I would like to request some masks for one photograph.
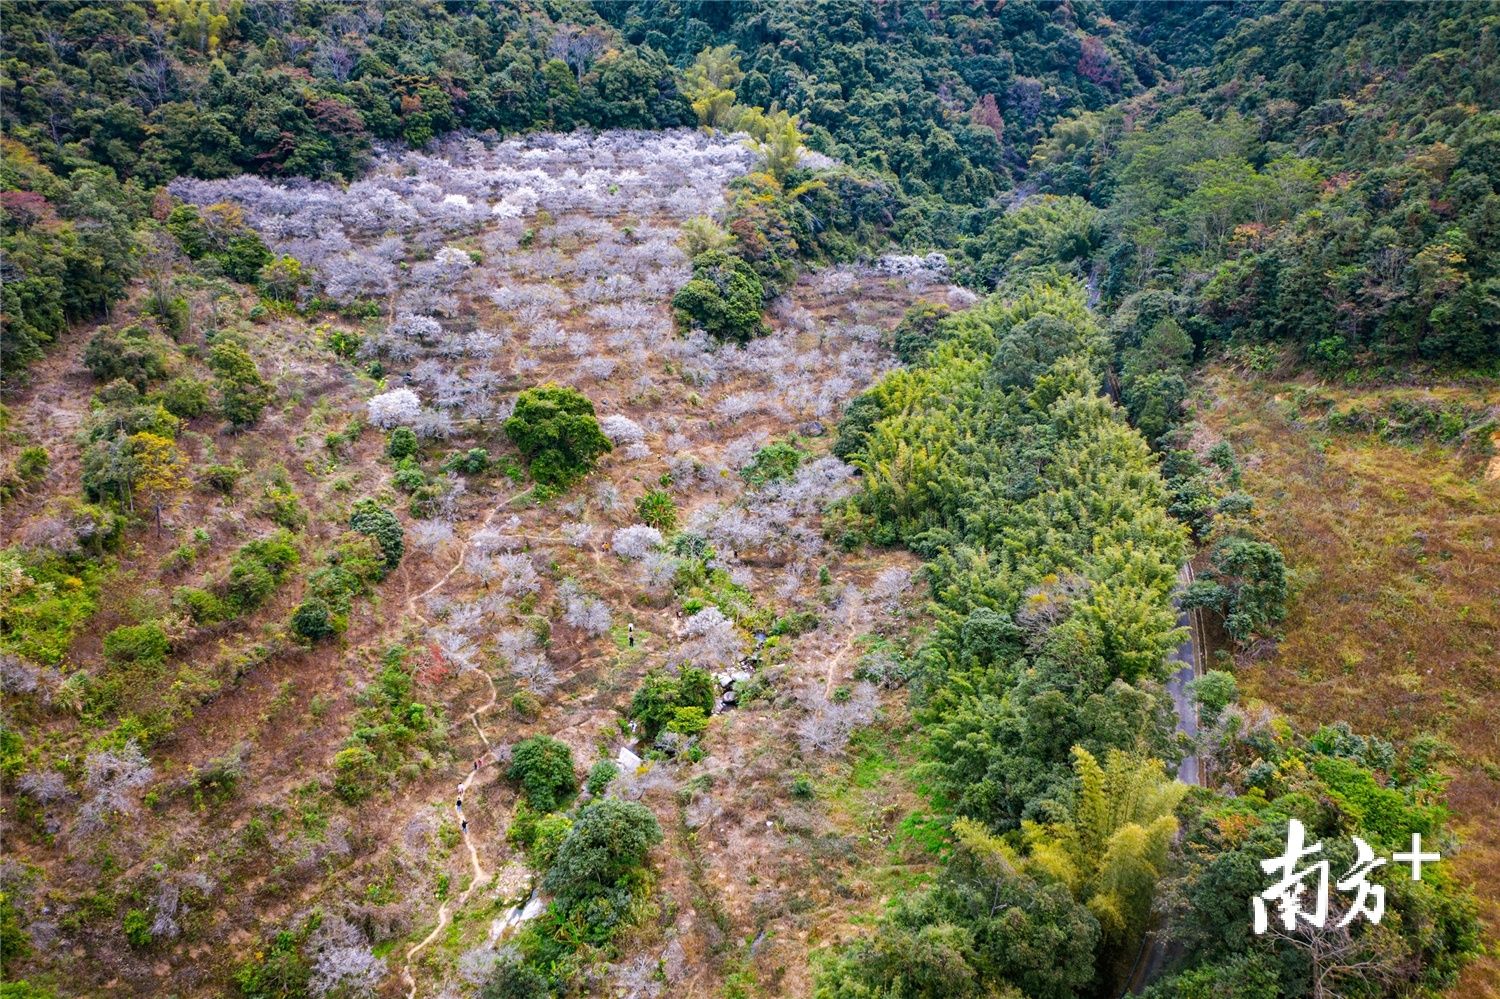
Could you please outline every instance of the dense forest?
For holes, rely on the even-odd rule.
[[[1317,568],[1289,560],[1246,478],[1258,461],[1204,422],[1211,365],[1352,386],[1493,386],[1500,364],[1500,6],[1425,4],[629,0],[447,3],[40,0],[6,4],[0,51],[0,528],[0,772],[8,826],[0,877],[0,995],[485,996],[813,995],[825,999],[1470,995],[1493,986],[1495,891],[1443,862],[1408,880],[1394,864],[1376,872],[1386,919],[1361,923],[1336,893],[1333,926],[1252,932],[1249,908],[1295,825],[1341,873],[1413,842],[1461,850],[1445,791],[1461,753],[1434,731],[1406,740],[1355,728],[1333,703],[1313,726],[1243,692]],[[1500,408],[1466,407],[1446,390],[1378,416],[1337,415],[1492,456]],[[1174,691],[1183,648],[1196,675]]]

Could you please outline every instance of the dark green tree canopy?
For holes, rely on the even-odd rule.
[[[541,485],[564,489],[592,471],[599,457],[612,449],[612,444],[599,427],[592,402],[574,388],[547,384],[522,391],[518,397],[513,413],[504,424],[505,433],[527,459],[532,476]]]

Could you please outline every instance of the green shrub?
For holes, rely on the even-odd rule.
[[[147,666],[161,665],[170,651],[170,642],[158,622],[151,621],[136,625],[118,627],[105,636],[103,643],[104,656],[113,664],[133,664]]]
[[[572,827],[558,848],[555,861],[542,880],[543,890],[551,894],[559,907],[568,912],[594,899],[627,889],[629,879],[639,871],[650,849],[662,841],[662,834],[654,814],[642,804],[606,797],[591,801],[581,808]]]
[[[1236,680],[1230,672],[1219,670],[1210,670],[1190,682],[1189,686],[1191,694],[1198,703],[1202,713],[1202,720],[1205,725],[1212,725],[1226,706],[1238,700],[1239,693]]]
[[[335,355],[344,360],[350,360],[354,359],[363,341],[360,335],[351,331],[340,329],[333,329],[326,335],[326,342],[329,348]]]
[[[528,854],[528,861],[534,870],[545,873],[553,864],[561,844],[572,827],[572,820],[561,814],[549,814],[538,818],[531,833]]]
[[[334,756],[334,791],[344,801],[353,804],[368,798],[374,792],[380,773],[379,760],[371,750],[362,744],[356,743],[341,750]]]
[[[645,739],[654,739],[664,728],[676,731],[682,730],[674,726],[682,709],[692,709],[698,713],[681,716],[681,725],[697,726],[695,731],[683,734],[695,734],[703,728],[715,704],[717,693],[716,681],[706,671],[693,667],[685,667],[675,679],[659,671],[649,672],[633,697],[627,715],[637,722]]]
[[[447,472],[474,475],[484,474],[490,466],[491,460],[488,449],[476,447],[462,452],[455,452],[443,462],[442,469]]]
[[[149,946],[153,939],[151,930],[152,920],[149,914],[145,910],[137,908],[133,908],[127,911],[123,919],[123,929],[127,940],[131,946],[139,949]]]
[[[693,259],[693,276],[674,296],[672,302],[679,324],[685,329],[700,328],[717,339],[743,343],[766,332],[767,328],[761,317],[765,296],[761,278],[750,265],[740,258],[721,250],[709,250]]]
[[[427,484],[427,477],[414,460],[407,458],[401,460],[392,478],[393,485],[398,489],[404,492],[413,493],[420,489]]]
[[[611,782],[619,776],[619,769],[613,760],[598,760],[591,768],[587,777],[586,786],[591,795],[596,796],[602,795]]]
[[[364,594],[385,574],[385,559],[376,539],[353,531],[346,531],[323,556],[324,564],[309,576],[308,594],[326,603],[335,617],[333,622],[337,630],[342,630],[341,616],[348,612],[354,598]]]
[[[238,465],[216,464],[211,464],[204,467],[200,474],[200,478],[203,483],[218,492],[228,495],[232,494],[240,477],[244,474],[244,469]]]
[[[167,355],[165,349],[143,326],[132,326],[123,330],[104,329],[95,334],[86,346],[83,359],[85,367],[100,381],[105,382],[122,379],[144,393],[149,382],[165,376],[167,372]]]
[[[396,514],[369,498],[357,502],[350,519],[351,530],[374,538],[379,545],[383,555],[386,571],[392,570],[398,566],[404,554],[404,530]]]
[[[221,412],[225,419],[239,429],[254,424],[271,399],[270,387],[261,376],[252,357],[237,339],[222,334],[215,341],[209,353],[208,364],[215,374]]]
[[[740,474],[750,485],[758,487],[770,482],[783,481],[792,477],[807,454],[788,442],[775,442],[761,448],[756,454],[750,465],[741,469]]]
[[[334,617],[328,605],[322,600],[316,597],[309,597],[302,602],[293,613],[290,623],[291,630],[299,638],[310,643],[333,636],[338,630],[334,622]]]
[[[553,994],[549,979],[537,969],[512,957],[496,964],[479,992],[479,999],[542,999]]]
[[[677,512],[674,500],[666,491],[657,489],[650,489],[636,501],[636,511],[638,519],[643,523],[661,530],[665,535],[675,530],[677,519]]]
[[[515,745],[507,778],[520,784],[531,807],[542,812],[554,811],[561,802],[576,792],[577,783],[571,749],[565,744],[548,736],[537,735]]]
[[[261,607],[275,591],[290,569],[298,564],[300,557],[290,533],[283,529],[269,536],[246,543],[234,553],[224,588],[226,605],[237,615]]]
[[[298,496],[285,469],[278,466],[272,473],[263,487],[261,495],[256,505],[256,512],[281,527],[291,530],[299,529],[307,522],[307,515],[302,507]]]
[[[232,562],[225,586],[226,604],[237,615],[257,608],[264,604],[275,591],[277,584],[276,576],[264,565],[253,559],[237,559]]]
[[[44,478],[50,466],[50,457],[43,446],[33,445],[22,449],[17,457],[15,465],[15,474],[24,486],[32,484]]]
[[[539,484],[559,489],[567,487],[593,470],[599,457],[612,449],[612,444],[599,428],[593,404],[575,389],[548,384],[524,390],[519,396],[512,416],[505,421],[504,428],[507,435],[528,461],[532,477]]]
[[[195,378],[182,376],[170,380],[162,389],[158,397],[161,405],[169,412],[182,419],[191,419],[209,411],[210,401],[207,384]]]
[[[511,698],[511,709],[516,716],[524,720],[531,720],[540,715],[542,705],[537,695],[529,691],[521,690],[513,694]]]
[[[667,725],[667,730],[686,736],[696,736],[705,730],[708,724],[708,718],[704,709],[698,706],[676,707],[671,721]]]
[[[234,981],[244,999],[304,999],[309,993],[310,968],[300,952],[300,935],[284,931],[277,934],[269,945],[253,959],[241,965],[234,974]]]
[[[893,335],[893,349],[899,360],[906,364],[913,364],[920,360],[934,340],[942,321],[952,312],[947,306],[920,300],[908,309]]]
[[[398,461],[417,456],[419,449],[419,441],[414,431],[408,427],[397,427],[388,433],[386,452],[387,456]]]

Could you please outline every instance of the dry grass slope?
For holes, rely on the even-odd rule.
[[[1493,448],[1486,422],[1500,412],[1500,391],[1491,384],[1456,384],[1422,388],[1339,388],[1305,379],[1283,381],[1220,365],[1207,371],[1198,393],[1198,414],[1210,431],[1230,441],[1245,461],[1245,488],[1260,502],[1270,534],[1284,550],[1295,580],[1284,637],[1274,651],[1241,664],[1237,672],[1245,691],[1285,710],[1307,730],[1342,717],[1357,729],[1407,740],[1431,733],[1451,747],[1449,801],[1464,848],[1452,861],[1476,886],[1491,948],[1500,938],[1500,691],[1500,482],[1487,475]],[[1453,996],[1500,995],[1500,962],[1492,954],[1471,965]],[[1429,434],[1410,414],[1430,411],[1466,414]]]

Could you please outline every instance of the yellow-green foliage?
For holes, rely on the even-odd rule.
[[[1173,813],[1187,787],[1168,778],[1161,761],[1110,750],[1103,766],[1083,747],[1073,747],[1074,769],[1080,787],[1068,821],[1043,824],[1025,823],[1022,831],[1029,849],[1027,866],[1032,874],[1062,881],[1094,913],[1106,935],[1119,938],[1143,929],[1155,884],[1165,871],[1169,847],[1179,825]]]

